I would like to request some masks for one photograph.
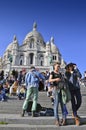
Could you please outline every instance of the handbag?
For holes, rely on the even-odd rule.
[[[64,89],[68,87],[68,82],[63,78],[62,77],[61,81],[58,82],[57,87],[60,89]]]

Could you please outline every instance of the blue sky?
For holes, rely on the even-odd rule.
[[[46,42],[50,40],[51,36],[55,37],[54,38],[55,43],[59,49],[62,55],[62,56],[67,63],[72,62],[76,63],[81,72],[83,73],[86,69],[85,54],[86,56],[86,0],[0,0],[0,56],[2,56],[9,43],[11,43],[13,39],[13,36],[16,35],[20,45],[21,45],[27,33],[29,33],[32,29],[32,27],[35,20],[37,23],[37,28],[38,30],[42,35],[45,41]]]

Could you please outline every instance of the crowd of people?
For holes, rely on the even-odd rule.
[[[77,112],[80,107],[82,102],[82,98],[80,90],[80,85],[84,84],[85,87],[86,85],[86,71],[85,71],[83,79],[80,72],[75,63],[70,63],[66,65],[64,73],[61,73],[60,69],[60,62],[59,64],[58,62],[53,65],[53,71],[51,72],[50,73],[48,69],[45,73],[43,71],[42,73],[38,71],[35,67],[36,66],[31,66],[29,73],[24,70],[22,70],[19,72],[14,70],[8,75],[4,75],[4,71],[1,71],[0,74],[0,101],[6,101],[9,99],[9,95],[11,96],[15,94],[18,98],[19,100],[24,99],[24,103],[23,103],[21,116],[23,117],[24,116],[28,106],[30,100],[32,97],[32,101],[33,101],[31,110],[32,112],[32,116],[35,117],[36,113],[36,112],[38,97],[39,88],[42,90],[47,91],[47,96],[51,98],[52,105],[53,105],[55,121],[55,125],[59,126],[62,125],[66,125],[66,121],[68,113],[67,108],[66,106],[67,102],[71,101],[72,111],[72,116],[75,120],[75,123],[78,127],[80,124],[80,118]],[[60,103],[62,114],[62,120],[60,120],[59,115],[59,111],[58,106],[59,108],[59,103]],[[40,86],[42,85],[42,87]],[[40,84],[41,82],[41,85]]]
[[[18,73],[19,72],[14,70],[8,75],[9,74],[4,74],[4,71],[1,71],[0,74],[0,101],[7,101],[9,98],[9,96],[16,95],[17,95],[19,99],[24,98],[25,98],[26,89],[24,85],[25,81],[24,79],[25,79],[26,72],[24,71],[22,71]]]

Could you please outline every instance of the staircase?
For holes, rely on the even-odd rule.
[[[74,120],[72,119],[71,115],[72,113],[70,101],[67,105],[68,111],[69,113],[67,119],[67,125],[65,126],[58,127],[54,125],[55,123],[54,117],[52,116],[43,116],[33,117],[27,113],[26,113],[24,117],[21,117],[22,106],[24,101],[25,100],[18,100],[16,96],[13,96],[9,97],[8,101],[6,102],[0,102],[0,122],[1,122],[0,126],[0,130],[58,130],[56,129],[61,130],[73,130],[71,129],[77,130],[81,129],[86,130],[86,89],[85,87],[81,88],[82,98],[82,104],[81,108],[80,108],[78,113],[81,117],[81,125],[79,126],[75,126]],[[48,98],[46,92],[42,91],[44,92],[39,92],[39,96],[38,103],[40,103],[42,107],[53,108],[53,105],[52,107],[51,102],[49,96]],[[61,118],[61,111],[59,107],[59,112]],[[1,124],[4,123],[3,122],[8,124]]]

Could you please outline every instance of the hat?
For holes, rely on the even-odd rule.
[[[67,65],[66,64],[65,69],[68,69],[69,67],[69,65]]]
[[[66,65],[65,69],[68,69],[70,67],[75,67],[73,66],[77,64],[71,62],[70,63]]]

